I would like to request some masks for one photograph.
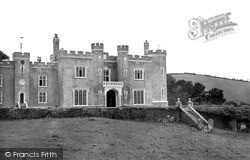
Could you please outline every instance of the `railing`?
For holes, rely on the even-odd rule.
[[[111,81],[109,82],[103,82],[103,86],[105,87],[106,86],[112,86],[123,87],[123,82],[117,82]]]
[[[18,108],[21,108],[20,104],[21,103],[17,102],[18,106]]]
[[[28,107],[28,105],[26,101],[24,102],[26,103],[24,103],[26,107],[27,109]]]
[[[190,105],[190,109],[194,112],[196,113],[194,114],[196,114],[207,124],[209,124],[207,120],[202,116],[191,106]]]

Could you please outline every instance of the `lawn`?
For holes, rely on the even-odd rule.
[[[171,123],[164,125],[163,123],[141,122],[116,120],[103,118],[76,118],[54,119],[47,119],[27,120],[5,121],[0,121],[0,147],[27,147],[42,148],[63,147],[64,155],[64,159],[80,160],[91,159],[95,160],[102,159],[146,159],[150,160],[159,159],[175,159],[173,160],[192,159],[198,160],[207,159],[238,159],[236,160],[250,159],[250,135],[246,133],[238,133],[216,129],[211,133],[202,133],[196,129],[180,123]]]

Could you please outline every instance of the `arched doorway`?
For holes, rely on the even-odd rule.
[[[23,104],[24,102],[24,93],[20,93],[20,104]]]
[[[106,95],[106,104],[107,102],[106,106],[109,107],[116,107],[117,103],[117,93],[113,90],[109,90]]]

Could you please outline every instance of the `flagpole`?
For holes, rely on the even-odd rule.
[[[20,37],[20,51],[22,54],[22,41],[23,37]]]

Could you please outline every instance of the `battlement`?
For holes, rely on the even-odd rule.
[[[1,62],[0,63],[0,68],[1,66],[5,67],[6,65],[6,67],[9,66],[9,67],[14,66],[14,61],[3,61]]]
[[[154,59],[152,57],[146,56],[132,55],[128,55],[129,60],[133,60],[144,61],[151,61]]]
[[[118,45],[117,48],[117,52],[128,52],[129,50],[129,46],[127,45]]]
[[[146,54],[144,55],[166,55],[167,54],[166,50],[157,49],[155,52],[152,50],[148,50]]]
[[[39,62],[41,63],[37,62],[30,62],[30,68],[52,68],[50,69],[55,68],[56,68],[57,64],[58,63],[53,63],[49,62],[45,63],[46,62]]]
[[[80,57],[78,58],[83,57],[93,57],[93,54],[90,52],[85,52],[85,53],[82,51],[77,51],[69,50],[71,51],[64,50],[60,50],[58,53],[58,58],[63,57],[70,57],[68,58],[73,57]]]
[[[13,55],[13,59],[26,58],[30,58],[30,53],[26,52],[23,53],[19,52],[14,52]]]
[[[103,43],[92,43],[91,46],[91,50],[94,51],[103,51],[104,50],[104,46]]]
[[[117,61],[117,57],[115,56],[108,56],[108,59],[106,60],[113,61]]]

